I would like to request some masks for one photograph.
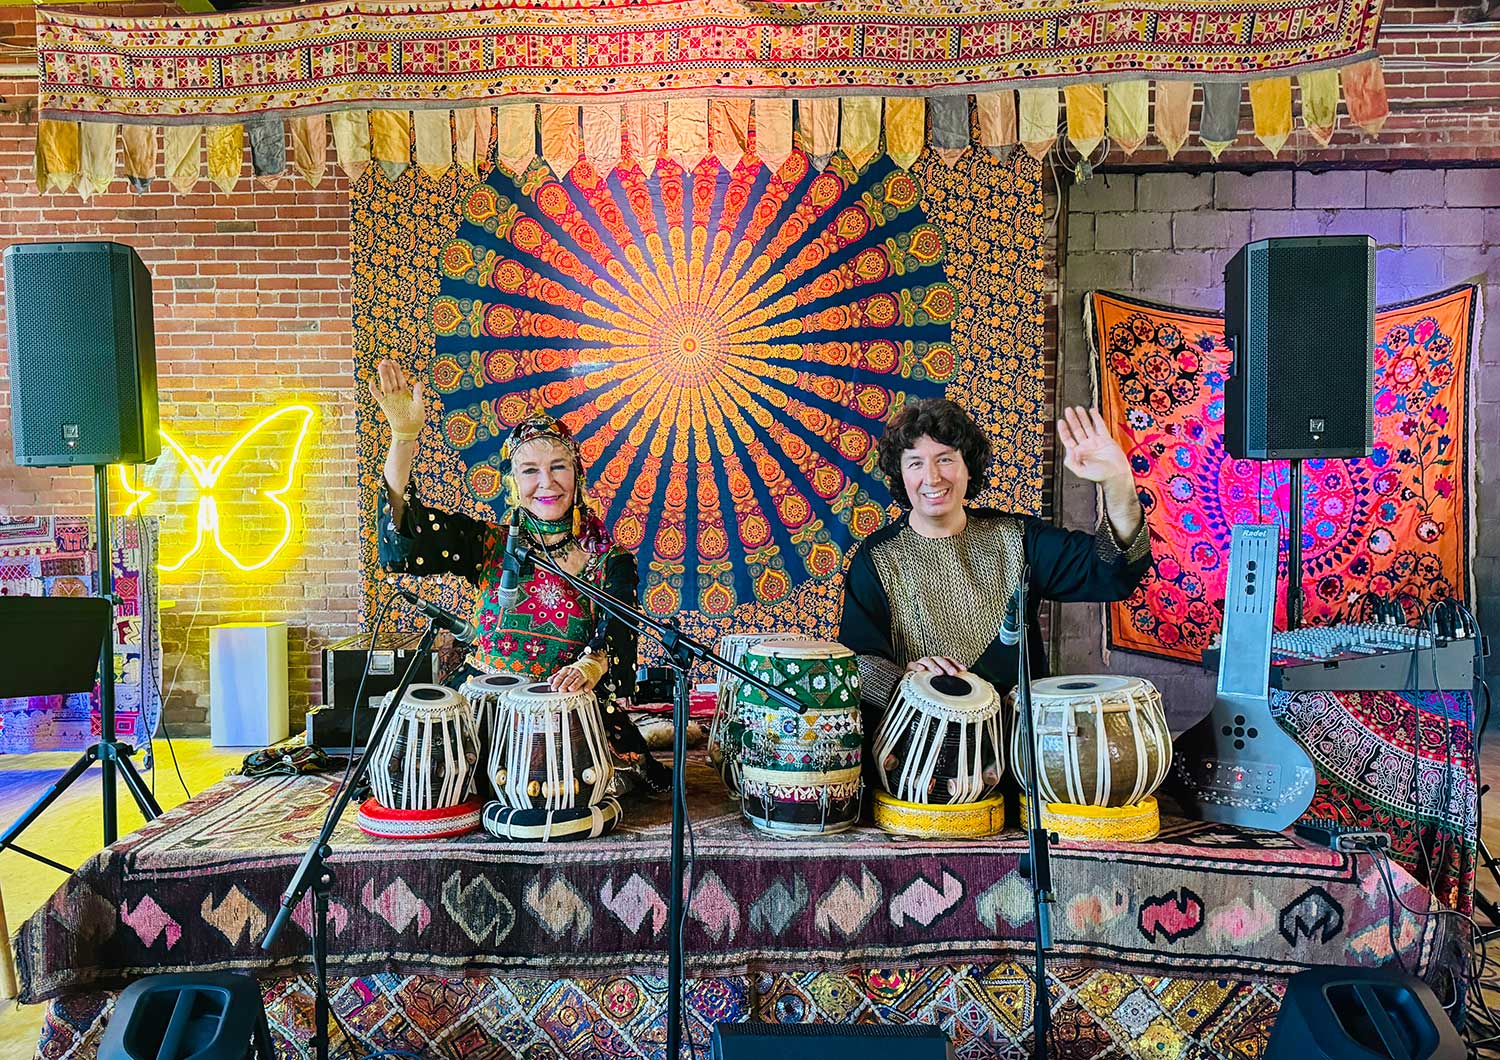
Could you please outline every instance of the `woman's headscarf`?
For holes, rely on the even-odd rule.
[[[525,418],[513,428],[502,447],[500,467],[512,509],[519,509],[519,492],[515,481],[513,467],[515,454],[526,444],[539,440],[549,440],[564,446],[573,456],[575,479],[572,531],[582,547],[591,554],[603,554],[615,547],[615,542],[588,502],[585,487],[585,472],[578,443],[569,429],[562,421],[543,411],[538,411]],[[534,523],[539,521],[527,513]]]

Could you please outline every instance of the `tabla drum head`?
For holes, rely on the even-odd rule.
[[[486,691],[496,693],[502,693],[511,691],[524,684],[524,678],[513,674],[489,674],[471,678],[466,684],[466,688],[472,688],[478,691]]]
[[[923,671],[914,671],[904,676],[902,684],[924,704],[933,707],[937,713],[968,717],[989,716],[999,711],[999,703],[994,688],[991,684],[974,674],[966,672],[956,676],[941,673],[935,674]]]
[[[1070,699],[1079,697],[1110,696],[1126,694],[1142,686],[1144,682],[1138,677],[1114,675],[1075,675],[1050,677],[1032,681],[1031,688],[1033,699],[1043,696],[1056,699]]]
[[[846,658],[855,654],[839,642],[825,641],[806,638],[781,638],[763,641],[748,648],[744,654],[768,658],[791,659],[825,659]]]

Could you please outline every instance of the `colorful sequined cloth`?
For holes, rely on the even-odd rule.
[[[1472,913],[1478,837],[1478,787],[1474,749],[1474,705],[1471,693],[1337,692],[1278,692],[1273,692],[1273,709],[1279,711],[1282,725],[1298,737],[1314,760],[1318,777],[1316,794],[1306,816],[1390,834],[1390,855],[1445,904],[1463,913]]]
[[[628,973],[588,978],[477,977],[448,979],[390,974],[330,981],[334,1010],[359,1041],[347,1054],[360,1057],[381,1048],[459,1060],[499,1057],[549,1057],[564,1060],[663,1060],[666,1022],[665,982],[661,977]],[[1007,1060],[1028,1051],[1034,992],[1025,963],[1000,962],[920,968],[869,968],[847,973],[810,971],[690,980],[683,1008],[687,1038],[699,1059],[709,1056],[712,1025],[725,1022],[929,1024],[946,1032],[957,1056],[972,1060]],[[1088,1060],[1100,1056],[1211,1060],[1248,1060],[1262,1054],[1285,986],[1279,978],[1242,973],[1222,976],[1164,975],[1107,970],[1087,961],[1055,959],[1048,962],[1054,1021],[1053,1054],[1061,1060]],[[38,1056],[87,1060],[94,1055],[113,1001],[111,995],[88,993],[52,1003],[47,1013]],[[312,1060],[313,989],[308,978],[277,978],[262,983],[275,1050],[285,1060]],[[335,1055],[342,1055],[342,1032],[334,1027]]]

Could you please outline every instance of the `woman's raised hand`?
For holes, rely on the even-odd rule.
[[[388,357],[379,362],[375,379],[369,384],[370,393],[383,412],[391,428],[393,440],[412,441],[419,437],[425,422],[424,397],[424,383],[419,380],[414,383],[402,368]]]

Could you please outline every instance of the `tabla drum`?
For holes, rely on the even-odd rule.
[[[736,710],[740,677],[720,667],[717,672],[716,702],[707,740],[709,762],[719,774],[732,798],[740,797],[740,748],[745,727]],[[716,646],[717,653],[729,662],[743,666],[745,652],[754,645],[773,639],[789,639],[786,633],[733,633],[722,635]]]
[[[392,705],[389,694],[380,710],[395,711],[379,742],[371,749],[369,774],[373,803],[393,813],[380,815],[389,830],[371,834],[427,837],[437,834],[452,834],[453,816],[442,811],[461,810],[458,817],[477,825],[477,805],[469,805],[473,782],[479,759],[478,741],[467,702],[457,691],[438,685],[418,684],[411,686],[399,703]],[[403,815],[411,815],[403,832],[391,822],[401,820]]]
[[[843,831],[858,822],[862,789],[861,770],[862,726],[857,665],[854,653],[838,643],[798,639],[776,639],[749,646],[744,656],[745,671],[788,693],[806,707],[802,714],[781,705],[756,686],[743,682],[737,693],[737,710],[744,724],[739,747],[742,814],[756,828],[779,837],[798,837]]]
[[[1070,807],[1094,807],[1095,811],[1080,816],[1093,822],[1085,833],[1064,826],[1058,830],[1075,838],[1110,837],[1110,824],[1116,816],[1129,823],[1130,838],[1150,838],[1156,828],[1143,826],[1137,818],[1147,810],[1153,822],[1157,819],[1152,794],[1166,778],[1172,759],[1172,743],[1159,692],[1149,682],[1133,676],[1080,676],[1043,678],[1032,683],[1032,709],[1041,796],[1065,815]],[[1021,726],[1014,724],[1011,751],[1019,775],[1024,775],[1026,764],[1021,745]]]
[[[530,683],[530,678],[510,673],[474,675],[464,682],[460,691],[469,705],[478,738],[481,763],[487,763],[493,748],[502,701],[509,693]],[[478,770],[476,787],[485,798],[494,797],[487,768]]]
[[[922,804],[973,803],[993,795],[1005,771],[1002,702],[992,685],[970,672],[954,675],[913,671],[904,676],[877,730],[872,746],[874,771],[881,790],[900,801]]]
[[[469,704],[472,717],[482,745],[487,748],[491,745],[501,702],[507,694],[529,683],[529,679],[518,674],[504,673],[475,675],[464,682],[460,691]]]
[[[514,809],[555,811],[597,806],[605,801],[614,770],[600,709],[593,691],[557,692],[546,681],[520,685],[500,699],[486,773],[499,803]]]

